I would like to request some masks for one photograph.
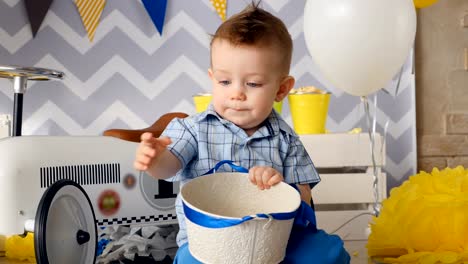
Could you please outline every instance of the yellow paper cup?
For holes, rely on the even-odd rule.
[[[212,95],[210,94],[197,94],[193,96],[193,100],[195,105],[196,111],[199,113],[204,111],[207,110],[208,105],[210,104],[212,99]]]
[[[294,130],[299,134],[318,134],[325,133],[325,128],[329,102],[330,98],[330,93],[303,92],[299,92],[295,93],[288,94],[289,105],[293,123]]]

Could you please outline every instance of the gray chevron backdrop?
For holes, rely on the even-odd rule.
[[[208,0],[168,0],[163,36],[159,35],[140,1],[117,0],[107,1],[93,44],[89,41],[75,6],[72,0],[58,0],[54,1],[36,37],[32,37],[23,1],[17,0],[0,0],[0,65],[35,66],[60,70],[66,73],[64,81],[29,82],[24,101],[23,135],[98,135],[108,128],[142,128],[151,124],[164,113],[174,111],[195,113],[191,95],[211,90],[206,71],[209,66],[209,34],[213,33],[221,21]],[[415,88],[411,55],[403,68],[398,94],[396,88],[399,77],[395,77],[385,88],[389,93],[380,92],[370,97],[371,101],[377,99],[377,108],[370,111],[377,113],[377,131],[381,133],[388,122],[386,170],[389,174],[388,181],[389,188],[398,185],[416,170],[415,107]],[[359,98],[345,94],[324,79],[306,50],[302,22],[305,0],[264,0],[262,6],[284,20],[294,40],[294,50],[291,74],[297,79],[297,86],[313,85],[329,90],[332,94],[327,125],[327,129],[333,132],[344,132],[356,127],[367,129],[363,106]],[[11,113],[13,106],[13,86],[8,80],[0,79],[0,113]],[[241,10],[249,1],[229,0],[227,17]],[[282,114],[291,125],[291,120],[286,99]]]

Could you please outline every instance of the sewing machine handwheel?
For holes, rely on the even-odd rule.
[[[35,252],[37,263],[41,264],[58,263],[70,263],[85,264],[94,263],[96,258],[97,244],[97,231],[95,223],[95,215],[89,198],[83,188],[72,180],[59,180],[48,188],[44,193],[39,204],[35,218],[34,239]]]

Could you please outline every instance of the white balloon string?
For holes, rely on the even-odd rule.
[[[405,65],[403,65],[400,70],[398,79],[394,95],[394,97],[396,97],[398,93],[400,87],[402,74],[403,74],[404,66]]]
[[[376,127],[377,119],[377,94],[375,94],[374,99],[374,111],[372,126],[372,131],[375,138]]]
[[[384,133],[383,133],[381,145],[380,150],[380,155],[381,159],[384,157],[384,153],[385,149],[384,147],[386,142],[386,140],[388,129],[389,123],[389,119],[387,116],[387,120],[384,127]],[[381,162],[381,164],[385,164],[384,163],[382,159]]]
[[[376,208],[378,208],[379,196],[378,175],[378,174],[375,157],[375,140],[376,134],[377,114],[377,94],[375,94],[374,99],[374,112],[372,128],[373,142],[371,146],[372,148],[371,152],[373,157],[372,164],[373,162],[374,179],[373,186],[375,203],[374,206],[374,211],[376,211]],[[376,216],[378,216],[378,211],[373,213],[376,213]]]
[[[373,121],[370,113],[369,104],[367,96],[362,96],[361,98],[364,105],[365,112],[366,116],[368,131],[370,141],[371,155],[373,174],[373,185],[374,197],[373,212],[375,216],[379,216],[379,198],[378,177],[378,173],[375,156],[375,127],[374,123],[376,123],[376,116]]]

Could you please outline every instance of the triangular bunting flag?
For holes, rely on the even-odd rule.
[[[77,8],[82,20],[84,26],[87,32],[89,40],[92,42],[94,38],[95,32],[99,23],[100,17],[105,6],[107,0],[76,0],[75,4],[76,4]]]
[[[145,8],[150,16],[157,29],[160,34],[161,36],[162,34],[165,17],[166,8],[167,4],[167,0],[142,0],[143,3]]]
[[[226,0],[210,0],[210,1],[218,14],[222,20],[223,21],[225,21],[226,17],[226,9],[227,7]]]
[[[52,2],[52,0],[25,0],[25,5],[32,32],[34,38],[41,25],[47,13]]]

